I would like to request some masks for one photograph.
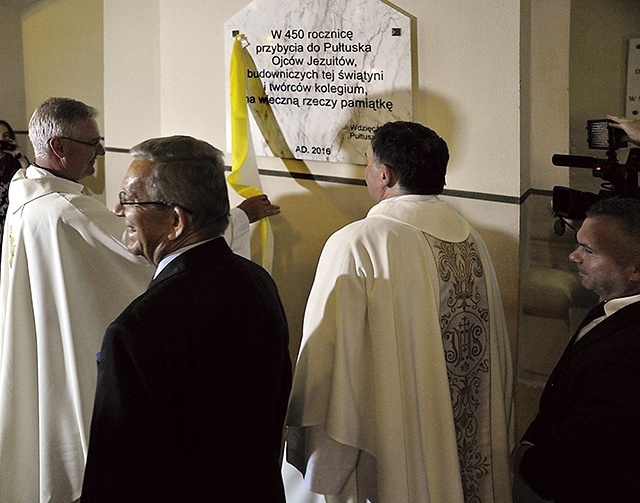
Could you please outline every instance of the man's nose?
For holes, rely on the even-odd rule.
[[[124,207],[119,203],[121,202],[117,202],[114,207],[114,212],[117,216],[122,217],[124,217]]]
[[[568,257],[570,261],[571,261],[576,263],[581,262],[581,257],[577,248],[572,252],[570,253]]]

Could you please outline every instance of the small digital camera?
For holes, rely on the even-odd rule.
[[[16,145],[8,141],[4,140],[0,140],[0,151],[12,151],[16,149]]]

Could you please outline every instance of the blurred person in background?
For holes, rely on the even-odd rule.
[[[4,223],[9,202],[8,197],[8,190],[9,184],[13,176],[20,168],[28,166],[29,162],[16,141],[15,133],[8,121],[0,120],[0,242],[1,244]]]

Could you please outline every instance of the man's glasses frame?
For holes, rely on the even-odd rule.
[[[191,213],[191,211],[183,206],[176,203],[171,202],[157,201],[127,201],[126,198],[127,196],[125,191],[120,191],[118,195],[119,203],[122,207],[129,205],[151,205],[174,206],[179,206],[188,213]]]
[[[119,201],[120,206],[135,205],[154,205],[171,206],[175,206],[175,203],[171,203],[160,201],[127,201],[126,198],[127,197],[125,191],[120,191],[118,195]]]
[[[102,140],[101,138],[93,141],[94,142],[87,142],[68,137],[61,136],[58,138],[63,139],[77,143],[88,146],[94,149],[94,150],[98,148],[99,145],[101,145]]]

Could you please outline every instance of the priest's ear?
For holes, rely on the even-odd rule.
[[[396,175],[394,171],[385,164],[380,164],[380,172],[379,174],[381,183],[390,189],[395,186],[398,180]]]
[[[53,137],[48,142],[50,149],[57,158],[62,158],[65,156],[64,147],[64,139],[59,137]]]

